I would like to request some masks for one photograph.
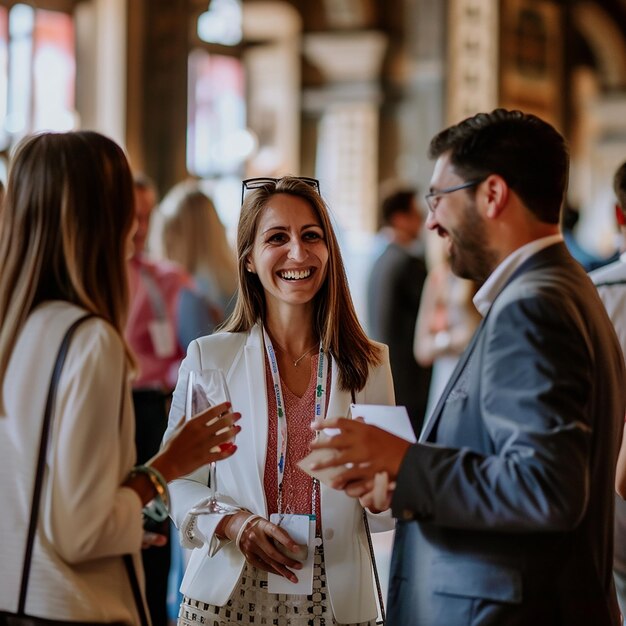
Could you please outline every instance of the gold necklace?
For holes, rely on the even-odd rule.
[[[308,355],[318,344],[315,344],[305,351],[301,356],[294,360],[288,352],[281,346],[274,341],[280,350],[284,355],[288,356],[291,361],[292,361],[294,366],[297,367],[304,357]]]
[[[314,345],[310,348],[303,354],[297,359],[293,361],[294,366],[297,367],[298,367],[299,362],[313,350],[316,346],[317,345]]]

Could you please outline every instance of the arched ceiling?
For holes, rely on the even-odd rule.
[[[582,36],[597,62],[597,67],[603,88],[626,88],[626,15],[622,16],[617,12],[618,7],[614,6],[613,0],[595,1],[578,1],[574,6],[572,12],[572,22],[578,33]],[[620,0],[620,3],[626,3],[626,0]]]

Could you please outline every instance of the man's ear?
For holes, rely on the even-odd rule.
[[[504,178],[496,174],[489,175],[480,187],[483,194],[484,202],[486,205],[486,216],[491,219],[497,218],[500,214],[508,202],[510,191],[509,187]]]
[[[626,227],[626,215],[623,208],[618,204],[616,202],[615,207],[615,213],[616,219],[618,226],[622,227]]]

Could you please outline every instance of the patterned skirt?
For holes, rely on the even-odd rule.
[[[328,598],[322,547],[316,547],[314,561],[313,595],[303,595],[271,594],[267,592],[267,573],[246,563],[241,578],[232,596],[226,605],[219,607],[184,597],[179,611],[178,626],[196,626],[200,624],[207,626],[237,626],[249,624],[275,626],[337,626],[338,622],[334,619]],[[375,626],[376,621],[372,620],[348,626]]]

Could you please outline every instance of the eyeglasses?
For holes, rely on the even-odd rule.
[[[261,188],[269,184],[274,184],[283,179],[280,178],[263,177],[258,177],[254,178],[246,179],[242,181],[242,186],[241,203],[243,204],[246,192],[250,190]],[[316,179],[308,177],[293,177],[302,182],[311,186],[316,190],[319,195],[320,192],[319,181]]]
[[[476,186],[485,180],[485,178],[480,178],[469,181],[459,185],[439,190],[433,190],[425,195],[425,199],[430,211],[435,212],[437,205],[439,196],[449,194],[464,189],[470,188]]]

